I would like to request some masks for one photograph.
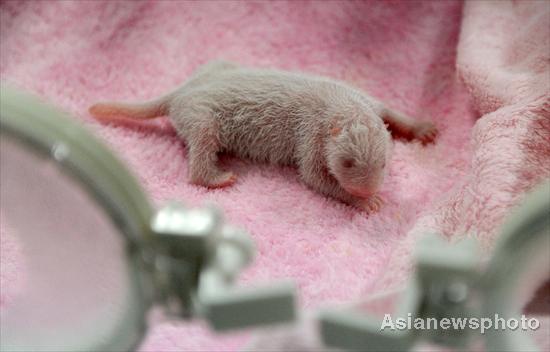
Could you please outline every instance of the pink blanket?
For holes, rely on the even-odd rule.
[[[450,238],[476,235],[489,250],[500,225],[509,211],[533,185],[550,175],[549,47],[550,15],[548,3],[536,2],[439,2],[120,2],[2,2],[0,9],[1,36],[0,71],[2,80],[12,82],[46,98],[70,112],[109,144],[135,173],[157,206],[172,198],[194,206],[212,200],[224,208],[229,221],[247,228],[257,242],[257,261],[243,274],[242,285],[288,277],[299,283],[301,307],[313,308],[360,300],[368,294],[400,286],[410,271],[410,251],[420,235],[432,231]],[[239,180],[233,188],[213,191],[189,185],[186,180],[187,163],[185,146],[165,119],[120,126],[96,124],[87,113],[87,106],[99,100],[135,100],[152,98],[177,86],[199,65],[217,57],[249,65],[302,70],[346,80],[414,117],[433,120],[441,132],[435,145],[396,142],[388,176],[381,192],[387,204],[379,213],[370,216],[332,200],[328,200],[301,185],[294,170],[228,159],[228,166],[239,174]],[[217,338],[199,322],[154,322],[140,350],[155,351],[237,350],[249,340],[245,332]],[[2,270],[2,285],[8,285],[15,270]],[[3,261],[10,251],[2,249]]]

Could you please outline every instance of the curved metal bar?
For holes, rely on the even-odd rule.
[[[151,279],[147,276],[150,271],[139,248],[152,239],[149,224],[152,213],[150,203],[134,178],[123,165],[107,148],[83,128],[59,111],[33,97],[20,92],[3,84],[0,88],[2,96],[0,103],[0,135],[4,138],[11,138],[37,153],[51,158],[105,209],[105,213],[126,238],[128,269],[131,277],[133,305],[109,339],[99,342],[97,346],[82,346],[84,350],[132,350],[138,345],[146,330],[146,314],[153,302]]]

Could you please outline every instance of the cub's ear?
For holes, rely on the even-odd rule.
[[[333,120],[330,124],[329,128],[329,132],[330,136],[335,137],[336,137],[341,133],[342,129],[342,128],[336,120]]]

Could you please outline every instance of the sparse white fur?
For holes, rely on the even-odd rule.
[[[382,203],[375,193],[384,178],[384,167],[390,155],[391,139],[384,122],[404,135],[410,133],[424,141],[431,141],[437,132],[430,123],[419,123],[384,107],[381,103],[347,84],[323,77],[266,69],[243,68],[232,63],[218,61],[203,66],[182,86],[170,94],[147,103],[137,104],[105,103],[92,106],[89,112],[101,119],[112,119],[117,117],[148,118],[168,114],[179,135],[187,142],[189,150],[189,176],[192,183],[210,187],[222,187],[232,185],[236,179],[235,174],[220,169],[217,164],[217,153],[227,152],[253,161],[296,166],[303,181],[312,188],[325,195],[368,210],[377,210]]]

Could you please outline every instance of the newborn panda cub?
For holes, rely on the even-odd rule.
[[[186,141],[189,151],[189,178],[192,183],[213,188],[230,186],[238,179],[234,173],[222,169],[217,165],[218,153],[229,153],[259,162],[296,166],[304,183],[320,193],[368,211],[377,211],[382,203],[376,192],[383,180],[385,167],[390,157],[391,138],[386,126],[396,135],[409,139],[417,139],[424,143],[432,142],[438,132],[432,123],[416,121],[386,107],[378,101],[345,83],[326,78],[269,69],[245,68],[229,62],[213,62],[201,67],[183,86],[160,98],[145,103],[131,104],[110,102],[96,104],[89,108],[90,113],[99,120],[110,121],[120,118],[147,119],[168,114],[179,135]]]

